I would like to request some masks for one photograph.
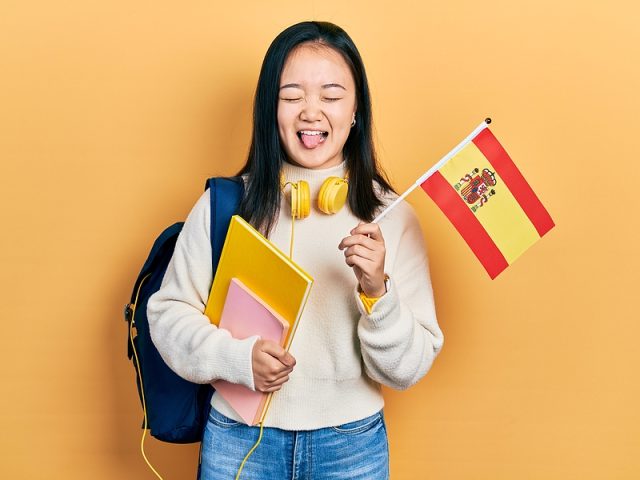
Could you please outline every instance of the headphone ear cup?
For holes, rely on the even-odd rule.
[[[292,185],[291,207],[292,211],[292,216],[297,219],[303,219],[309,216],[310,210],[310,190],[307,182],[302,180]]]
[[[303,219],[309,216],[311,207],[310,195],[310,191],[309,184],[305,181],[299,181],[300,186],[299,190],[300,198],[300,218]]]
[[[334,214],[341,210],[346,202],[348,191],[348,181],[342,178],[333,176],[326,179],[321,187],[318,198],[318,208],[326,214]]]

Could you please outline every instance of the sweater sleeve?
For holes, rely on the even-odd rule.
[[[402,233],[399,238],[394,263],[387,272],[390,277],[390,290],[377,301],[369,314],[356,292],[356,302],[361,314],[357,328],[365,370],[369,377],[382,384],[398,390],[406,389],[419,381],[428,371],[442,347],[444,338],[437,322],[425,244],[418,221],[411,207],[407,204],[403,210],[404,223]]]
[[[147,309],[151,338],[163,359],[171,369],[184,379],[196,383],[210,383],[219,379],[243,385],[253,390],[252,353],[253,346],[259,337],[255,336],[242,340],[233,339],[227,330],[218,328],[203,314],[213,279],[210,236],[210,199],[208,189],[192,209],[177,240],[174,252],[159,290],[150,297]]]

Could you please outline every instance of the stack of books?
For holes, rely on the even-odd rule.
[[[242,218],[236,215],[232,217],[210,293],[205,312],[213,324],[229,331],[234,338],[243,339],[254,335],[280,343],[288,352],[313,283],[312,277]],[[268,394],[251,390],[241,385],[219,380],[212,384],[216,390],[248,425],[255,425],[264,419],[273,393]]]

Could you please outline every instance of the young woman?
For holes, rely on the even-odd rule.
[[[148,311],[152,339],[168,365],[184,378],[200,384],[222,379],[264,392],[274,392],[261,442],[242,470],[243,479],[388,479],[389,460],[381,384],[396,389],[406,389],[426,375],[444,340],[436,320],[426,253],[419,224],[410,206],[403,202],[377,224],[370,223],[396,196],[377,165],[373,143],[370,93],[362,60],[351,38],[338,26],[323,22],[305,22],[289,27],[275,38],[264,59],[255,96],[252,142],[247,162],[241,172],[247,189],[239,213],[287,253],[289,246],[292,223],[291,182],[308,181],[311,203],[309,217],[296,221],[294,260],[313,276],[315,282],[290,350],[256,337],[236,341],[202,315],[212,282],[208,191],[200,198],[187,219],[160,290],[149,300]],[[259,427],[246,426],[222,398],[214,394],[211,413],[203,438],[201,479],[233,479],[244,457],[258,439]],[[335,213],[323,213],[317,202],[322,185],[330,176],[348,181],[347,203]]]

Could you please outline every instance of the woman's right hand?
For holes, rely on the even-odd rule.
[[[258,339],[254,345],[252,352],[252,365],[255,390],[265,393],[275,392],[281,388],[283,384],[289,380],[289,375],[292,371],[296,361],[294,357],[278,344],[269,340]]]

